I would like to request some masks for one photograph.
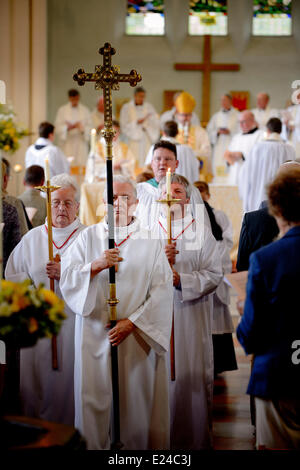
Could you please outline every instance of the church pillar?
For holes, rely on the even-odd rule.
[[[0,0],[0,78],[6,82],[6,102],[12,105],[17,115],[17,120],[35,134],[38,123],[46,118],[46,39],[47,35],[46,26],[46,0]],[[9,157],[12,169],[8,191],[15,195],[23,190],[22,183],[24,172],[24,160],[26,148],[36,138],[36,134],[21,139],[20,149]],[[17,178],[13,170],[15,163],[21,163],[23,170],[19,177],[19,188],[17,188]]]

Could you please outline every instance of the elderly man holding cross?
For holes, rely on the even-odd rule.
[[[47,338],[40,339],[34,347],[21,350],[20,365],[20,389],[23,408],[25,415],[59,423],[74,425],[74,331],[75,315],[66,304],[65,312],[67,316],[57,337],[58,370],[53,370],[51,360],[51,339]],[[59,285],[60,275],[60,264],[59,259],[72,244],[84,227],[76,216],[79,206],[79,192],[76,181],[66,173],[51,178],[51,185],[61,186],[58,190],[52,192],[51,196],[52,206],[52,219],[53,253],[57,261],[48,262],[48,229],[47,220],[44,224],[29,231],[22,239],[11,254],[8,260],[5,272],[6,279],[18,282],[30,278],[36,286],[43,282],[48,289],[50,279],[54,279],[54,286],[56,294],[61,298],[61,293]]]
[[[107,249],[109,232],[107,221],[89,227],[81,233],[71,250],[62,260],[61,290],[66,301],[76,312],[75,358],[75,424],[86,439],[89,449],[109,449],[111,445],[111,434],[112,428],[111,411],[113,403],[111,379],[111,347],[118,348],[118,358],[120,393],[120,437],[125,450],[169,449],[169,410],[166,354],[170,340],[173,293],[172,288],[172,274],[160,240],[151,239],[151,233],[140,228],[140,222],[132,216],[137,201],[134,183],[122,175],[116,175],[113,185],[115,229],[115,248]],[[109,311],[107,300],[109,293],[109,267],[118,265],[116,280],[119,300],[118,309],[118,320],[116,326],[109,330]]]

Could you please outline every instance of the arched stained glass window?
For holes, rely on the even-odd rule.
[[[222,36],[227,35],[227,0],[221,0],[217,1],[213,0],[190,0],[189,17],[189,35],[211,35]]]
[[[253,13],[252,34],[256,36],[290,36],[292,33],[292,18],[291,14],[292,6],[292,0],[253,0]]]
[[[164,0],[142,1],[144,0],[128,0],[127,3],[126,28],[126,35],[151,35],[160,36],[165,34]]]

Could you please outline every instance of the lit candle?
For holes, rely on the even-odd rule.
[[[92,154],[95,154],[96,142],[96,129],[92,129],[91,132],[91,136],[90,149]]]
[[[45,178],[46,184],[49,180],[50,182],[50,177],[49,160],[49,156],[47,155],[45,159]]]
[[[171,168],[168,168],[168,170],[166,174],[166,186],[167,196],[171,197]]]

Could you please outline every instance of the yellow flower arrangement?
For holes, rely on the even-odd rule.
[[[26,280],[20,283],[16,283],[2,279],[0,294],[0,339],[6,342],[12,342],[20,347],[31,346],[40,338],[45,337],[50,337],[59,333],[63,320],[66,318],[64,311],[64,303],[55,293],[44,288],[41,283],[36,289],[30,280]]]
[[[0,149],[6,152],[12,153],[16,151],[20,146],[20,139],[25,136],[29,135],[29,131],[15,123],[15,114],[12,109],[9,108],[4,105],[0,104]]]

